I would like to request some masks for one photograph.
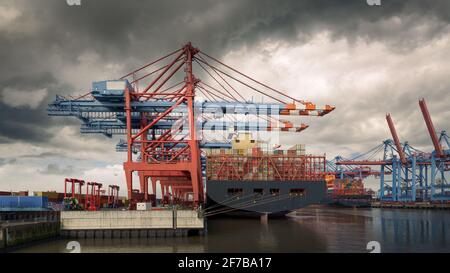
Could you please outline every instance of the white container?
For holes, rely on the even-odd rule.
[[[150,203],[137,203],[137,205],[136,210],[141,211],[146,211],[151,210],[152,206],[152,204]]]

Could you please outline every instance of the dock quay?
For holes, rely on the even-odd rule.
[[[373,202],[371,206],[373,208],[390,208],[417,209],[450,209],[450,203],[441,203],[419,202],[409,203],[407,202]]]
[[[29,212],[21,211],[16,211],[0,212],[0,251],[5,251],[10,248],[17,247],[29,243],[41,240],[58,237],[69,238],[140,238],[163,237],[184,237],[194,235],[199,235],[201,236],[205,234],[205,219],[193,210],[153,210],[143,211],[121,210],[107,210],[103,211],[33,211]]]
[[[0,212],[0,251],[5,251],[10,248],[16,247],[24,244],[40,240],[47,239],[59,236],[60,230],[59,212],[51,211],[33,211],[29,212],[21,211],[16,212]]]
[[[205,228],[204,218],[200,217],[196,211],[192,210],[160,210],[138,211],[125,210],[121,211],[117,210],[109,211],[97,211],[93,212],[79,211],[61,211],[61,236],[65,238],[136,238],[159,237],[180,237],[192,235],[203,235]]]

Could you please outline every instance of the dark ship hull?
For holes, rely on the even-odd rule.
[[[313,204],[320,204],[326,197],[327,190],[325,181],[228,181],[211,180],[206,182],[207,190],[207,211],[212,216],[216,215],[227,216],[250,217],[258,217],[265,214],[269,217],[281,217],[297,209]]]
[[[371,207],[372,200],[372,196],[370,195],[344,195],[342,196],[338,196],[334,197],[331,203],[332,205],[345,207],[366,208]]]

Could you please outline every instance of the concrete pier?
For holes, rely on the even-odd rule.
[[[17,222],[15,221],[24,222],[59,222],[60,212],[56,211],[0,211],[0,222]]]
[[[188,236],[190,234],[203,234],[205,225],[203,218],[199,218],[197,212],[192,210],[154,210],[152,211],[98,211],[94,212],[86,211],[65,211],[61,212],[61,234],[63,237],[78,238],[135,238]]]
[[[35,241],[59,236],[59,229],[60,227],[59,222],[12,222],[10,223],[4,223],[0,224],[0,250],[4,250],[11,247],[15,247],[24,244]]]

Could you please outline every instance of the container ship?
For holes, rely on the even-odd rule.
[[[250,134],[244,134],[244,137],[234,138],[231,149],[216,149],[206,150],[206,185],[207,199],[206,210],[209,215],[227,215],[248,217],[266,215],[270,217],[281,217],[294,210],[313,204],[321,203],[326,197],[327,189],[324,177],[326,165],[325,155],[319,156],[305,154],[305,145],[295,145],[287,150],[275,149],[265,149],[251,139]]]
[[[344,179],[335,179],[332,183],[333,187],[328,189],[329,193],[329,203],[333,205],[347,207],[370,207],[372,202],[372,196],[374,192],[370,190],[366,190],[363,183],[362,179],[354,178],[348,178]]]

